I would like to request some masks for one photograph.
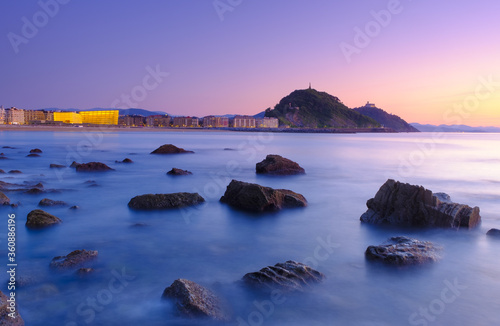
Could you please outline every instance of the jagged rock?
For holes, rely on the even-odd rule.
[[[199,204],[205,201],[204,198],[197,193],[192,193],[180,192],[182,193],[158,194],[150,194],[140,195],[133,198],[129,201],[128,206],[134,209],[148,210],[155,209],[168,209],[177,208]]]
[[[26,227],[33,229],[39,228],[43,228],[49,226],[57,224],[62,223],[62,220],[57,217],[39,209],[37,209],[30,212],[27,217]]]
[[[42,150],[41,150],[37,148],[33,149],[32,150],[31,148],[30,153],[42,153]]]
[[[256,173],[261,174],[287,175],[304,174],[305,170],[301,167],[297,163],[290,160],[279,155],[267,155],[263,161],[256,164]]]
[[[184,279],[177,279],[170,286],[165,289],[162,295],[162,299],[169,299],[174,301],[177,309],[180,314],[186,317],[195,318],[209,318],[218,321],[229,321],[229,315],[227,314],[222,306],[220,299],[212,292],[204,287],[194,282]]]
[[[127,158],[123,159],[125,160],[119,161],[115,161],[115,163],[133,163],[133,161],[131,159]]]
[[[434,194],[421,186],[418,186],[402,183],[389,179],[379,190],[374,198],[367,201],[368,210],[359,218],[363,222],[378,224],[382,224],[386,223],[396,225],[407,226],[461,228],[459,227],[471,228],[475,227],[480,223],[481,219],[478,207],[472,208],[466,205],[451,202],[450,197],[443,193],[438,193]]]
[[[76,171],[79,172],[96,172],[109,171],[114,170],[105,164],[100,162],[91,162],[87,163],[79,164],[76,167]]]
[[[228,185],[224,194],[220,199],[220,201],[236,208],[249,211],[258,212],[279,210],[284,208],[303,207],[307,206],[307,201],[303,195],[294,192],[290,190],[282,189],[275,189],[255,184],[234,180]]]
[[[50,168],[65,168],[66,166],[58,164],[50,164]]]
[[[19,170],[11,170],[7,173],[12,174],[20,174],[23,173]]]
[[[172,168],[172,170],[168,171],[167,174],[170,175],[190,175],[193,173],[189,171],[176,168]]]
[[[40,155],[35,153],[30,153],[32,154],[28,154],[27,157],[40,157]]]
[[[41,200],[40,201],[38,205],[41,206],[68,206],[68,204],[67,203],[63,201],[59,201],[53,200],[46,198],[45,198]]]
[[[492,236],[500,238],[500,230],[498,229],[493,228],[491,229],[487,232],[488,237],[489,236]]]
[[[76,267],[88,262],[96,258],[97,258],[98,252],[99,251],[81,249],[83,250],[76,250],[70,253],[66,256],[58,256],[52,259],[50,266],[52,268],[64,269],[69,268]]]
[[[75,161],[74,160],[70,166],[71,168],[75,168],[81,164],[79,163],[78,163]]]
[[[0,206],[5,205],[10,205],[10,200],[4,193],[0,191]]]
[[[18,305],[15,302],[12,310],[10,309],[11,305],[10,306],[9,298],[0,290],[0,326],[24,326],[25,324],[22,318],[19,313]],[[9,314],[15,310],[14,318],[10,317]],[[18,299],[17,296],[14,298]]]
[[[192,151],[187,151],[182,148],[179,148],[171,144],[165,144],[154,150],[151,154],[172,154],[191,153],[195,153]]]
[[[284,263],[279,263],[273,266],[268,266],[257,272],[248,273],[242,278],[245,284],[262,289],[279,289],[285,291],[300,291],[304,290],[304,287],[312,284],[321,282],[325,277],[322,273],[304,264],[293,261],[287,261]]]
[[[402,236],[390,238],[386,243],[378,246],[369,246],[366,250],[365,255],[368,260],[377,260],[387,264],[396,265],[414,265],[438,261],[437,260],[441,257],[437,254],[438,250],[431,242],[426,242]]]

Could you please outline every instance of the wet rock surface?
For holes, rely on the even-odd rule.
[[[481,219],[478,208],[452,202],[447,194],[441,193],[433,194],[431,191],[419,186],[402,183],[389,179],[379,190],[374,198],[367,201],[368,210],[359,218],[363,222],[377,224],[388,224],[404,226],[434,227],[455,228],[474,228],[480,223]]]
[[[500,230],[498,229],[493,228],[491,229],[487,232],[488,237],[489,236],[500,238]]]
[[[8,315],[12,312],[9,308],[10,306],[10,302],[8,302],[9,298],[1,291],[0,292],[0,325],[3,326],[21,326],[25,325],[24,321],[20,315],[19,312],[19,308],[16,303],[15,308],[15,317],[13,318]]]
[[[195,153],[192,151],[188,151],[182,148],[177,147],[171,144],[165,144],[154,150],[151,154],[174,154],[191,153]]]
[[[176,168],[171,168],[173,169],[169,171],[168,170],[167,175],[176,175],[174,176],[183,175],[192,175],[192,172],[189,171]]]
[[[98,254],[98,251],[81,249],[83,250],[76,250],[72,252],[65,256],[60,256],[53,258],[50,264],[50,268],[64,269],[81,266],[81,265],[89,262],[97,258]]]
[[[65,168],[66,166],[58,164],[50,164],[50,168]]]
[[[238,209],[254,212],[275,211],[286,208],[303,207],[307,206],[307,201],[303,195],[294,192],[290,190],[282,189],[275,189],[255,184],[234,180],[232,179],[220,201]]]
[[[38,229],[47,227],[62,223],[62,220],[57,217],[42,210],[36,209],[27,214],[27,218],[26,227],[33,229]]]
[[[0,206],[6,205],[4,206],[10,205],[10,200],[4,193],[0,191]]]
[[[158,194],[150,194],[140,195],[133,198],[129,201],[128,206],[133,209],[144,210],[169,209],[177,208],[195,205],[202,203],[206,200],[197,193],[192,193],[180,192],[182,193]]]
[[[45,198],[41,200],[40,201],[38,205],[41,206],[68,206],[68,204],[67,203],[63,201],[59,201],[46,198]]]
[[[79,172],[99,172],[110,171],[114,170],[105,164],[100,162],[91,162],[87,163],[84,163],[76,165],[76,171]]]
[[[402,236],[390,238],[386,243],[376,246],[370,246],[366,249],[365,256],[368,260],[376,260],[391,265],[396,265],[400,266],[407,265],[416,265],[434,262],[440,259],[438,254],[440,249],[430,242],[426,242]]]
[[[284,175],[289,175],[304,174],[305,170],[297,163],[279,155],[267,155],[263,161],[256,164],[256,173],[261,174]]]

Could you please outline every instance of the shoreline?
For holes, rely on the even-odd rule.
[[[367,133],[397,133],[396,131],[386,128],[367,128],[323,129],[301,128],[280,128],[276,129],[272,128],[181,128],[167,127],[163,128],[155,127],[129,127],[109,126],[105,125],[101,126],[80,126],[28,125],[0,125],[0,132],[5,131],[38,131],[61,132],[262,132],[285,133],[329,133],[344,134]]]

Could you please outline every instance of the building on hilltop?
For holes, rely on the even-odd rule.
[[[257,118],[256,121],[256,127],[261,128],[278,128],[279,122],[280,121],[276,118],[270,117],[266,117],[262,118]]]
[[[206,128],[225,128],[229,127],[229,118],[225,117],[207,116],[203,118],[203,127]]]
[[[368,100],[365,106],[365,107],[370,108],[376,108],[375,104],[371,103],[370,104]]]
[[[232,125],[235,128],[255,128],[256,126],[256,120],[254,117],[248,116],[242,116],[238,115],[234,117]]]
[[[173,120],[173,127],[199,127],[199,120],[198,118],[190,117],[174,117]]]

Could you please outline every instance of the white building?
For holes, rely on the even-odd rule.
[[[18,109],[14,107],[5,110],[5,123],[8,124],[17,125],[21,125],[25,123],[24,114],[24,110],[22,109]]]

